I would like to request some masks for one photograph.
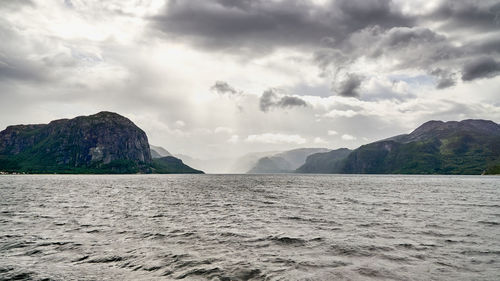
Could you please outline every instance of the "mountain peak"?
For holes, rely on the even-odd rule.
[[[424,123],[404,138],[404,142],[427,139],[435,137],[439,138],[442,137],[446,137],[452,134],[461,133],[471,133],[477,135],[500,135],[500,125],[490,120],[474,119],[466,119],[468,120],[456,121],[448,121],[446,122],[433,120]]]
[[[108,111],[101,111],[97,113],[89,116],[87,117],[115,117],[126,118],[121,115],[117,113]]]

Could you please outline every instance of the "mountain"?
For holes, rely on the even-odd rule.
[[[283,158],[279,157],[271,156],[273,157],[264,157],[259,159],[255,166],[250,169],[247,173],[253,173],[251,174],[260,173],[288,173],[293,170],[291,164]]]
[[[488,120],[464,120],[459,122],[455,121],[446,122],[438,121],[428,121],[409,134],[401,135],[364,145],[353,151],[343,160],[338,165],[335,172],[361,174],[470,174],[497,173],[500,169],[500,125]],[[312,156],[316,158],[315,168],[307,172],[319,172],[329,165],[330,158],[321,159],[321,156]]]
[[[172,156],[168,156],[159,158],[153,160],[152,170],[156,173],[166,174],[177,173],[203,174],[203,172],[199,170],[194,169],[189,166],[184,164],[182,160]]]
[[[77,117],[72,119],[62,119],[53,121],[48,124],[10,126],[0,133],[0,171],[27,173],[147,173],[154,172],[153,166],[154,162],[151,156],[149,144],[145,132],[128,119],[118,114],[110,112],[101,112],[94,115]],[[155,165],[163,172],[170,169],[161,161]],[[176,171],[181,169],[175,165]]]
[[[235,173],[239,174],[246,173],[250,170],[256,165],[260,158],[264,157],[268,157],[278,153],[279,152],[273,151],[270,151],[266,152],[254,152],[246,154],[234,160],[230,166],[229,172],[231,173]]]
[[[259,159],[247,173],[291,173],[305,163],[307,157],[312,154],[329,151],[325,148],[299,148],[301,149],[296,149],[282,152],[274,154],[270,156],[266,156]]]
[[[153,159],[158,158],[160,158],[168,156],[173,156],[172,154],[162,147],[158,146],[150,145],[150,147],[151,155]]]
[[[328,152],[318,153],[313,154],[307,157],[305,164],[304,164],[295,171],[301,173],[340,173],[342,168],[343,160],[353,151],[346,148],[339,148],[341,149],[333,150]]]

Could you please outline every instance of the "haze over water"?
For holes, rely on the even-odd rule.
[[[280,175],[169,175],[75,176],[0,176],[0,279],[57,280],[282,280],[498,280],[500,273],[500,183],[499,177],[459,176]]]

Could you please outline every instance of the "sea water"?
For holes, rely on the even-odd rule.
[[[308,280],[500,280],[500,178],[483,176],[407,176],[329,175],[32,175],[22,176],[0,176],[0,280]]]

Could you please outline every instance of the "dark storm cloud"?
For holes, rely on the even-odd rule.
[[[235,95],[233,94],[238,94],[241,92],[239,92],[234,88],[227,83],[228,82],[220,81],[216,81],[214,85],[210,88],[210,90],[216,93],[221,95],[226,94]]]
[[[462,80],[467,81],[483,78],[489,78],[494,77],[500,74],[500,62],[497,61],[490,57],[482,57],[471,61],[464,66],[462,72]]]
[[[297,97],[284,95],[284,96],[277,93],[277,90],[273,89],[269,89],[263,93],[259,101],[259,104],[261,111],[266,112],[273,107],[280,108],[303,107],[307,106],[307,103],[303,100]]]
[[[441,22],[446,29],[456,29],[460,28],[487,31],[485,30],[497,30],[500,26],[500,4],[498,1],[484,0],[480,1],[466,0],[456,0],[452,1],[445,1],[435,10],[427,16],[434,21]]]
[[[309,48],[314,54],[314,61],[322,71],[322,76],[330,78],[336,92],[341,95],[359,97],[360,77],[345,78],[351,71],[350,66],[360,59],[373,59],[388,58],[397,63],[392,70],[417,69],[435,77],[436,88],[441,89],[455,85],[457,77],[454,73],[460,73],[464,61],[474,60],[484,55],[490,55],[497,59],[500,52],[500,4],[498,0],[444,0],[434,9],[424,14],[411,15],[402,11],[402,6],[391,0],[334,0],[324,5],[318,5],[306,0],[274,1],[254,0],[217,0],[213,1],[179,0],[171,0],[164,11],[153,18],[151,26],[168,37],[189,41],[199,47],[253,55],[261,55],[280,47]],[[472,38],[461,35],[466,31],[483,32],[484,36]],[[441,73],[432,73],[436,69],[441,69]],[[464,75],[465,80],[470,76]]]
[[[463,49],[471,50],[475,53],[480,54],[490,54],[494,55],[496,54],[500,54],[500,37],[498,33],[494,33],[492,37],[487,38],[477,42],[471,42],[464,46]]]
[[[405,47],[409,45],[418,45],[439,42],[445,41],[446,37],[435,32],[427,28],[419,27],[408,28],[404,27],[397,27],[389,30],[381,43],[384,46],[388,48],[393,47]]]
[[[339,95],[345,97],[358,97],[359,95],[359,89],[362,84],[364,78],[360,76],[355,74],[348,74],[346,79],[340,83],[340,84],[337,90],[338,94]]]
[[[279,46],[318,46],[324,38],[330,38],[330,42],[341,42],[353,32],[375,24],[386,29],[395,26],[409,26],[414,20],[402,14],[390,0],[363,1],[359,0],[342,0],[334,1],[325,7],[316,5],[311,2],[298,0],[283,1],[247,0],[230,0],[204,1],[186,0],[180,1],[172,0],[168,5],[163,14],[154,17],[153,22],[154,27],[167,35],[190,39],[202,46],[212,48],[229,49],[233,48],[241,49],[270,50]]]

